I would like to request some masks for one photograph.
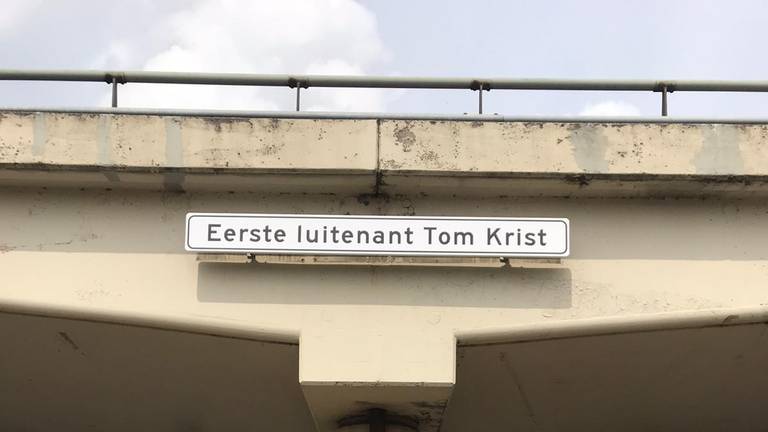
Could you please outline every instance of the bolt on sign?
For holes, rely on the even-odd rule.
[[[469,256],[528,257],[564,257],[569,255],[569,220],[565,218],[496,218],[462,217],[352,216],[318,215],[237,214],[188,213],[186,217],[185,249],[189,251],[276,254],[423,256]]]

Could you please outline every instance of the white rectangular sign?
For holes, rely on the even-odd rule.
[[[487,256],[510,257],[564,257],[569,255],[569,220],[564,218],[488,218],[466,217],[378,216],[238,214],[187,213],[185,250],[203,252],[225,252],[277,254],[372,255],[407,256]]]

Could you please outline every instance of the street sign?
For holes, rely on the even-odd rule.
[[[564,257],[569,255],[569,220],[565,218],[490,218],[468,217],[302,215],[187,213],[185,249],[189,251],[274,254],[311,255],[461,256],[536,257]]]

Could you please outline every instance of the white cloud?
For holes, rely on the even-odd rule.
[[[13,29],[24,21],[42,2],[42,0],[3,0],[1,5],[0,20],[0,33]]]
[[[270,1],[200,0],[189,9],[173,12],[165,22],[169,44],[159,51],[146,54],[142,69],[168,71],[261,73],[330,74],[365,74],[370,67],[387,58],[387,53],[379,37],[375,16],[363,6],[351,0],[292,0]],[[294,92],[288,88],[276,89],[241,87],[173,85],[159,86],[128,85],[120,87],[120,106],[202,108],[266,110],[293,108]],[[307,109],[377,111],[385,109],[382,90],[309,89],[302,92],[302,103]],[[138,48],[117,40],[105,57],[120,58],[123,51],[134,57]]]
[[[587,104],[578,115],[585,116],[640,116],[640,110],[634,105],[621,101],[605,101],[593,104]]]

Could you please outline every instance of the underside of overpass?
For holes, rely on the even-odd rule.
[[[669,430],[760,430],[768,427],[765,396],[768,391],[768,230],[766,125],[651,122],[534,122],[486,120],[298,118],[131,113],[87,113],[7,111],[0,113],[0,363],[0,425],[7,430],[213,430],[358,431],[369,425],[349,423],[384,409],[395,420],[386,430],[452,431]],[[184,251],[184,216],[189,212],[354,215],[520,217],[569,218],[571,225],[572,254],[564,259],[488,261],[400,259],[397,263],[336,257],[317,264],[279,256],[258,261],[235,255],[205,257]]]
[[[761,430],[768,421],[765,405],[765,391],[768,386],[768,327],[765,323],[737,324],[704,327],[641,331],[459,346],[456,383],[449,400],[436,419],[433,401],[395,400],[389,404],[361,399],[352,409],[362,411],[372,408],[402,409],[402,403],[411,404],[423,427],[434,421],[445,431],[680,430]],[[4,341],[2,413],[0,419],[7,430],[244,430],[313,431],[315,427],[298,379],[299,351],[297,345],[132,325],[4,313],[0,315],[0,337]],[[359,393],[373,394],[369,389]]]

